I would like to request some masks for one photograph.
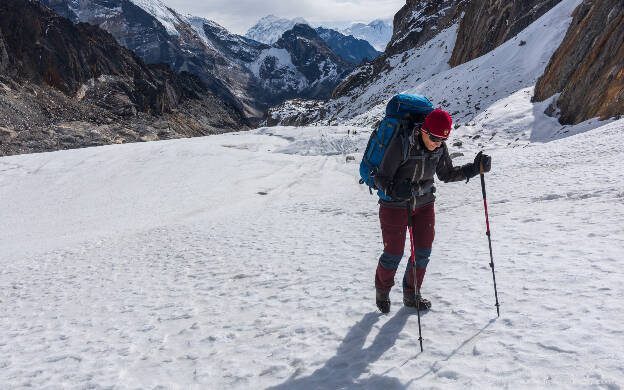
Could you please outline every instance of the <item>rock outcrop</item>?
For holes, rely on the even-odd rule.
[[[392,37],[384,53],[387,57],[397,54],[402,53],[410,49],[420,46],[429,41],[434,37],[442,30],[457,22],[460,18],[464,9],[469,2],[465,0],[407,0],[406,5],[401,8],[394,16],[394,28]]]
[[[481,56],[489,52],[516,35],[560,2],[562,0],[525,0],[519,1],[499,0],[477,1],[468,1],[463,9],[465,14],[460,23],[455,47],[450,62],[451,68]]]
[[[365,65],[337,87],[333,94],[336,98],[344,96],[367,80],[373,79],[388,68],[388,58],[418,47],[428,42],[443,30],[459,22],[456,42],[449,63],[452,68],[489,52],[517,34],[561,1],[562,0],[538,0],[516,1],[490,0],[486,1],[476,0],[407,0],[406,5],[399,10],[394,18],[394,32],[385,52],[373,62],[371,66]]]
[[[3,37],[3,33],[1,27],[0,28],[0,72],[4,72],[6,70],[9,65],[9,60],[8,55],[4,41]]]
[[[562,124],[575,124],[594,117],[607,118],[624,114],[624,3],[620,0],[585,0],[574,12],[573,21],[562,43],[552,57],[544,73],[536,85],[534,99],[541,102],[557,93],[561,93],[556,102],[559,113],[559,119]]]

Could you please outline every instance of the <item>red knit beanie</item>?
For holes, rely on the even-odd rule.
[[[446,139],[450,134],[452,126],[452,120],[450,116],[447,112],[440,109],[434,109],[425,119],[423,125],[426,130],[433,135],[439,138]]]

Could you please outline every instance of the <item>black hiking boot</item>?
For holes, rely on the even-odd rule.
[[[389,291],[383,291],[377,290],[376,293],[376,304],[379,310],[384,314],[389,313],[391,304],[391,302],[389,298]]]
[[[422,298],[423,297],[419,295],[407,296],[405,295],[403,299],[404,305],[408,307],[418,308],[421,311],[425,311],[430,309],[431,307],[431,303],[429,300]]]

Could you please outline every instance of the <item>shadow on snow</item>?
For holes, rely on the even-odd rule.
[[[299,371],[295,372],[288,380],[280,385],[268,388],[272,390],[299,389],[330,389],[339,388],[404,389],[404,385],[396,378],[380,375],[374,375],[362,380],[357,380],[361,375],[367,372],[367,367],[378,360],[382,355],[394,345],[408,318],[415,313],[411,310],[403,307],[387,322],[381,328],[371,345],[367,348],[363,348],[366,340],[374,325],[382,315],[376,312],[368,313],[349,330],[338,349],[335,356],[328,360],[325,365],[306,377],[296,378]]]
[[[350,329],[337,350],[336,355],[328,360],[325,365],[306,377],[296,378],[301,369],[297,370],[293,375],[282,384],[267,389],[272,390],[301,389],[307,390],[316,389],[354,388],[363,389],[405,389],[420,379],[434,372],[438,361],[431,365],[430,369],[420,376],[412,379],[406,384],[401,383],[398,379],[384,375],[393,369],[392,367],[381,375],[374,375],[361,380],[357,380],[361,375],[366,373],[369,365],[375,362],[387,351],[394,346],[409,317],[415,314],[414,310],[403,307],[387,322],[382,326],[371,345],[363,349],[366,340],[374,325],[382,315],[377,312],[368,313]],[[447,361],[490,326],[497,319],[492,319],[483,327],[472,336],[465,340],[441,361]],[[420,352],[406,360],[403,365],[409,361],[418,357]],[[420,316],[428,314],[422,312]]]

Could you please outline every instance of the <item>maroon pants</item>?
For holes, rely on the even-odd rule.
[[[389,291],[394,284],[394,278],[404,252],[408,223],[407,210],[391,208],[380,205],[379,214],[383,240],[384,250],[379,260],[375,278],[375,285],[378,290]],[[412,211],[414,223],[413,229],[414,249],[414,264],[408,262],[403,280],[403,292],[407,295],[414,295],[414,268],[416,268],[416,288],[420,290],[429,258],[435,234],[435,216],[434,205],[433,203]]]

